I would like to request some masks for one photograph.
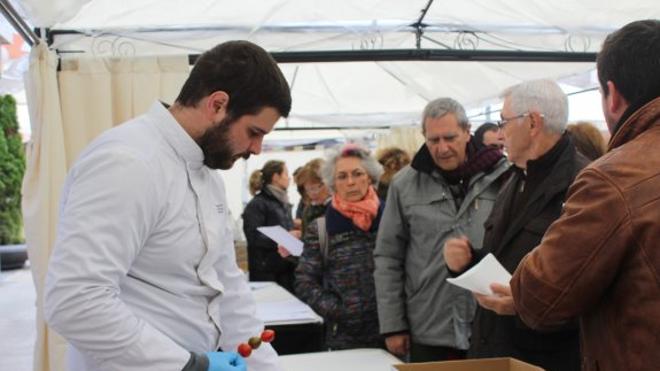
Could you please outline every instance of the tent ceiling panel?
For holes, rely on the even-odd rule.
[[[314,0],[249,0],[235,1],[197,0],[193,1],[185,0],[126,0],[122,1],[110,0],[93,0],[84,5],[74,18],[57,23],[56,28],[83,29],[98,28],[99,24],[107,28],[162,27],[182,25],[209,25],[214,24],[243,27],[248,26],[256,28],[271,25],[307,25],[311,24],[332,26],[338,23],[350,24],[352,22],[368,20],[398,20],[407,22],[418,17],[427,0],[387,1],[380,0],[340,1]]]
[[[412,48],[416,46],[415,29],[411,25],[417,21],[429,0],[331,0],[247,0],[241,1],[219,0],[70,0],[66,1],[24,0],[20,2],[33,24],[48,26],[53,30],[80,30],[95,36],[105,33],[131,38],[159,41],[181,46],[177,49],[203,50],[221,41],[240,38],[255,41],[270,51],[355,49],[360,48]],[[424,19],[424,35],[422,47],[458,48],[597,51],[605,34],[633,20],[644,18],[660,18],[660,8],[655,0],[637,0],[626,2],[607,0],[558,1],[530,0],[433,1]],[[154,50],[140,46],[139,53],[163,53],[162,45]]]
[[[414,26],[429,0],[177,0],[12,0],[22,9],[33,25],[48,26],[54,32],[72,30],[80,34],[57,34],[53,44],[63,58],[108,56],[123,57],[176,54],[197,54],[225,40],[248,39],[272,52],[288,52],[405,49],[425,49],[596,52],[608,33],[635,19],[660,18],[660,7],[657,0],[583,0],[579,1],[515,0],[433,0],[419,29]],[[579,88],[592,88],[596,83],[590,77],[595,63],[447,62],[388,62],[365,62],[282,64],[284,72],[293,87],[293,107],[290,118],[277,125],[294,127],[324,125],[397,125],[417,122],[422,108],[430,100],[440,96],[452,96],[470,108],[494,101],[503,88],[527,79],[538,78],[560,79]]]
[[[536,63],[537,68],[523,68],[516,62],[500,63],[404,62],[346,63],[300,64],[282,64],[285,75],[292,86],[293,104],[291,116],[288,121],[288,127],[323,125],[331,126],[344,125],[360,126],[371,125],[406,125],[419,122],[420,113],[427,102],[441,96],[453,97],[468,107],[482,106],[498,96],[503,89],[522,80],[538,78],[540,74],[554,79],[579,71],[590,72],[594,64],[582,63]],[[592,87],[593,81],[585,79],[579,81],[586,85],[575,89]],[[374,64],[380,68],[372,68]]]

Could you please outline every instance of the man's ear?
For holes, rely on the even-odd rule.
[[[227,107],[229,100],[229,96],[226,92],[222,91],[216,91],[210,94],[206,102],[206,111],[212,116],[216,118],[219,116],[225,117]],[[220,121],[215,119],[214,121]]]
[[[530,112],[529,116],[530,120],[530,130],[535,134],[543,130],[545,125],[545,122],[543,116],[538,112]]]
[[[622,96],[620,92],[616,86],[612,81],[607,81],[608,93],[606,100],[606,108],[611,116],[618,120],[623,114],[629,105],[626,99]]]

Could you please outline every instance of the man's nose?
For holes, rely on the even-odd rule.
[[[442,140],[440,140],[437,145],[437,148],[440,153],[444,153],[448,151],[449,149],[449,147],[446,141]]]
[[[253,154],[257,155],[261,152],[262,148],[263,141],[263,137],[253,139],[250,143],[250,146],[248,147],[248,151]]]

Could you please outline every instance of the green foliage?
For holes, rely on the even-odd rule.
[[[25,159],[22,141],[18,129],[18,122],[16,114],[16,102],[11,95],[0,97],[0,245],[22,243],[21,185],[25,169]]]

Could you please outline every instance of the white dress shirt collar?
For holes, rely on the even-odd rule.
[[[176,153],[193,169],[198,170],[203,166],[204,155],[201,148],[185,130],[169,111],[163,103],[157,101],[151,106],[147,117],[153,117],[158,121],[154,123],[156,127]]]

